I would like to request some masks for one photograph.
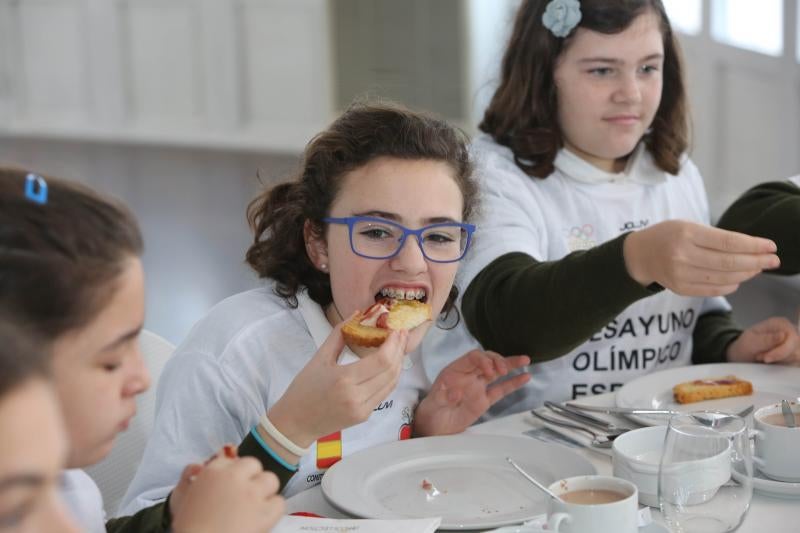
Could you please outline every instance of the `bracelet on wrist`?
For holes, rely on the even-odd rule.
[[[291,453],[299,457],[306,455],[309,452],[310,448],[303,448],[295,443],[276,428],[269,419],[265,412],[260,419],[259,424],[264,431],[269,435],[281,446]]]

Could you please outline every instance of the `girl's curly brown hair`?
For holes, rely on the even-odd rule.
[[[309,220],[314,236],[323,238],[326,227],[324,222],[339,191],[344,175],[382,156],[407,160],[429,160],[447,163],[452,170],[452,174],[463,195],[463,221],[469,221],[473,217],[477,202],[477,187],[472,178],[472,165],[468,150],[468,137],[442,120],[389,103],[355,103],[326,130],[314,137],[306,147],[300,169],[294,178],[262,192],[248,206],[247,217],[254,234],[254,240],[246,255],[246,262],[262,277],[276,280],[276,291],[291,306],[297,306],[296,293],[302,287],[307,287],[310,298],[324,308],[333,301],[329,275],[318,270],[307,255],[303,231],[305,222]],[[454,285],[444,308],[445,313],[451,309],[459,291]]]

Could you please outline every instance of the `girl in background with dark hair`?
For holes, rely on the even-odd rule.
[[[797,358],[798,333],[789,321],[774,317],[743,332],[733,324],[725,296],[758,272],[779,266],[774,242],[710,227],[706,193],[697,167],[687,158],[688,118],[682,66],[677,44],[661,0],[526,0],[520,6],[502,63],[500,83],[479,127],[483,132],[472,145],[486,204],[481,235],[462,272],[464,325],[444,336],[436,332],[426,339],[425,353],[433,355],[426,363],[431,376],[465,349],[479,345],[504,354],[529,353],[535,363],[530,384],[495,407],[494,414],[520,411],[553,401],[612,391],[636,376],[672,366],[706,362],[791,362]]]
[[[23,335],[18,325],[12,323],[9,317],[0,314],[0,437],[0,531],[7,533],[77,533],[77,529],[59,496],[59,481],[67,456],[67,435],[57,398],[50,379],[45,348],[32,344],[29,336]]]
[[[85,532],[216,532],[226,530],[264,532],[279,519],[283,509],[282,499],[276,495],[277,479],[252,458],[240,459],[219,454],[205,465],[176,465],[184,474],[169,498],[133,515],[105,521],[101,492],[82,468],[98,463],[110,452],[116,436],[125,429],[136,410],[135,397],[149,386],[150,378],[140,353],[138,339],[144,318],[144,282],[141,264],[142,240],[137,223],[127,208],[80,185],[49,177],[45,178],[18,169],[0,168],[0,317],[8,317],[42,341],[51,356],[53,380],[64,417],[68,438],[65,473],[61,476],[60,492],[70,510]],[[37,445],[44,433],[37,431],[19,436]]]
[[[458,265],[469,244],[476,198],[465,137],[444,122],[394,106],[356,104],[307,145],[298,176],[263,193],[250,205],[248,216],[256,235],[246,260],[266,282],[264,287],[233,296],[217,305],[191,332],[167,364],[161,378],[155,425],[140,467],[123,504],[128,513],[165,496],[179,477],[178,463],[202,458],[224,441],[240,441],[239,453],[253,455],[281,477],[286,496],[319,484],[324,471],[343,456],[374,445],[418,435],[452,434],[466,429],[497,399],[525,383],[527,375],[490,385],[497,378],[530,362],[526,356],[504,359],[496,354],[474,351],[454,360],[431,384],[425,376],[417,348],[432,322],[408,331],[393,331],[380,347],[373,349],[346,348],[341,331],[343,321],[387,295],[397,299],[421,299],[431,305],[433,318],[449,309],[456,294],[452,285]]]

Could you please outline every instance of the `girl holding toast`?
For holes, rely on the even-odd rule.
[[[307,145],[297,177],[266,190],[251,203],[247,214],[255,235],[246,260],[265,282],[263,287],[225,299],[197,324],[167,364],[160,381],[155,427],[140,468],[125,498],[128,513],[163,497],[180,476],[175,464],[205,456],[222,442],[239,441],[239,454],[258,456],[265,468],[278,473],[286,496],[318,484],[326,469],[348,454],[377,444],[412,437],[460,432],[475,421],[491,404],[528,381],[526,375],[493,384],[496,379],[529,363],[527,356],[505,358],[475,349],[451,362],[431,384],[425,375],[418,346],[435,321],[453,310],[455,270],[470,245],[476,196],[466,138],[443,121],[388,104],[355,104]]]

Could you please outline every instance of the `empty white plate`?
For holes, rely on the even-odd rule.
[[[547,496],[525,479],[507,463],[506,457],[510,457],[545,486],[561,478],[597,473],[594,466],[584,457],[564,447],[545,443],[526,437],[462,434],[451,436],[418,438],[384,444],[348,456],[333,466],[322,479],[322,492],[329,502],[346,513],[365,518],[395,519],[404,518],[442,517],[441,529],[483,529],[521,523],[545,512]]]

